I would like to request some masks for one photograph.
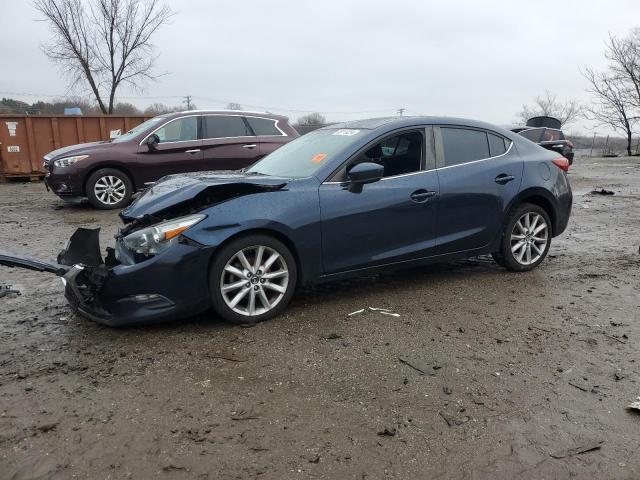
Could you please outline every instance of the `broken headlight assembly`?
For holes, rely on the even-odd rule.
[[[166,221],[153,226],[141,229],[126,236],[122,240],[125,247],[133,252],[147,256],[155,255],[178,242],[179,235],[183,232],[204,219],[207,215],[195,214]]]
[[[80,155],[76,156],[72,156],[54,160],[53,163],[56,167],[60,167],[63,168],[72,165],[77,162],[85,159],[89,157],[89,155]]]

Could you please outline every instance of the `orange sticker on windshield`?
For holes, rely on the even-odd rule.
[[[311,161],[313,162],[311,163],[321,163],[327,156],[327,154],[325,153],[319,153],[314,156]]]

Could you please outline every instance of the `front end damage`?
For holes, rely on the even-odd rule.
[[[106,248],[106,257],[102,257],[99,239],[99,229],[78,228],[58,256],[56,263],[0,252],[0,265],[51,273],[61,277],[65,288],[65,296],[72,308],[83,316],[102,324],[113,326],[137,325],[185,318],[207,310],[210,306],[208,269],[215,246],[203,245],[189,238],[185,230],[206,218],[205,209],[236,197],[281,189],[286,183],[272,181],[265,184],[238,178],[214,178],[209,180],[191,177],[170,178],[155,184],[120,214],[125,224],[116,236],[115,248]],[[178,191],[171,195],[171,183],[175,183]],[[152,248],[147,245],[150,241],[158,243]],[[185,227],[185,218],[191,222]]]

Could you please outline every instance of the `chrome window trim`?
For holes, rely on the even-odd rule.
[[[382,178],[378,181],[384,181],[404,177],[411,176],[419,174],[429,173],[434,171],[438,169],[431,169],[427,170],[421,170],[404,174],[396,175]],[[340,185],[349,183],[348,181],[336,182],[328,182],[324,181],[321,185],[332,185],[336,184]]]
[[[168,120],[167,122],[159,126],[147,135],[144,138],[139,144],[140,146],[153,134],[160,129],[172,122],[186,118],[195,117],[200,117],[200,114],[195,114],[193,115],[188,115],[182,116]],[[169,142],[159,142],[164,145],[169,144],[183,143],[190,142],[199,141],[200,139],[196,138],[198,139],[192,140],[173,141]]]
[[[507,137],[502,136],[504,135],[498,135],[510,141],[509,148],[502,154],[496,156],[488,157],[480,159],[449,166],[437,167],[436,170],[440,170],[458,167],[471,164],[490,160],[498,158],[507,155],[511,150],[514,144],[513,140],[512,140]],[[486,130],[487,133],[491,131]]]

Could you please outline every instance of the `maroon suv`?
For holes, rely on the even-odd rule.
[[[95,208],[110,209],[125,207],[130,201],[133,193],[144,188],[146,182],[153,182],[166,175],[194,171],[223,170],[235,170],[247,167],[284,144],[298,137],[298,133],[290,126],[286,117],[271,114],[236,111],[189,111],[158,116],[143,123],[127,133],[108,141],[79,144],[55,150],[44,157],[45,168],[49,171],[45,178],[46,186],[63,199],[72,202],[80,202],[86,197]]]

